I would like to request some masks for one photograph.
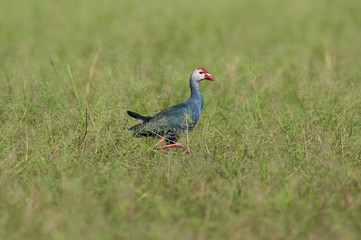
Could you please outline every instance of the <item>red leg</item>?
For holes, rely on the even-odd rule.
[[[156,147],[158,150],[163,149],[163,150],[167,150],[174,147],[184,147],[187,151],[190,155],[191,153],[191,151],[180,143],[176,143],[163,146],[159,146],[165,141],[167,140],[164,138],[162,138],[156,145]]]
[[[160,145],[165,141],[167,140],[164,138],[163,138],[155,145],[157,149],[161,149],[161,146]]]
[[[184,146],[182,145],[184,144],[178,143],[173,143],[175,144],[164,145],[166,146],[161,146],[160,149],[167,149],[175,147],[182,147],[186,149],[189,154],[192,154],[190,150]]]
[[[174,147],[183,146],[181,143],[173,143],[175,144],[171,144],[159,147],[162,149],[165,149]]]

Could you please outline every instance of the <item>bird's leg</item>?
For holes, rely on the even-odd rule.
[[[156,144],[156,148],[159,150],[163,149],[164,150],[168,150],[169,148],[178,147],[182,147],[186,149],[189,154],[191,154],[191,151],[182,144],[180,143],[175,143],[162,146],[160,145],[167,139],[163,138]]]
[[[175,144],[164,145],[166,146],[161,146],[160,149],[167,149],[175,147],[182,147],[186,149],[189,154],[192,154],[191,151],[182,144],[180,143],[173,143]]]
[[[175,144],[164,145],[166,146],[161,146],[161,149],[164,149],[176,147],[182,147],[184,146],[180,143],[173,143]]]
[[[163,148],[160,146],[164,141],[167,141],[165,140],[167,139],[163,138],[155,145],[158,150],[161,149]]]

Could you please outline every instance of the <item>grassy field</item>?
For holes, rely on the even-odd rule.
[[[361,19],[361,2],[353,0],[288,1],[284,0],[258,1],[161,1],[139,2],[127,0],[82,1],[2,0],[0,14],[0,239],[359,239],[361,232]],[[126,115],[126,109],[149,115],[189,98],[189,75],[197,67],[204,67],[215,77],[216,81],[200,83],[205,103],[200,120],[188,140],[184,137],[179,141],[190,146],[191,156],[180,149],[167,152],[153,149],[157,139],[134,138],[127,129],[137,122]]]

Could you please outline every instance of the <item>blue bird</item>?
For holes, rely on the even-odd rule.
[[[129,129],[134,132],[135,135],[161,137],[161,139],[156,145],[157,149],[166,149],[174,147],[183,146],[181,143],[176,143],[177,140],[182,132],[188,131],[192,131],[198,120],[203,106],[203,97],[200,90],[199,81],[206,80],[214,81],[214,77],[203,68],[197,68],[192,73],[190,77],[190,83],[191,95],[189,99],[184,102],[165,109],[152,117],[148,116],[143,116],[135,112],[127,111],[130,116],[137,119],[139,123]],[[167,145],[160,146],[166,140]]]

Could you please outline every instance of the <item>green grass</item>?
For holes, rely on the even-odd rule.
[[[155,1],[147,2],[123,1],[76,1],[14,0],[1,2],[0,19],[1,38],[0,53],[0,239],[358,239],[361,233],[361,30],[360,1],[349,0],[291,1],[280,0],[264,1]],[[126,130],[136,122],[125,114],[126,109],[151,115],[164,108],[183,101],[189,97],[188,75],[197,67],[204,67],[216,78],[214,82],[201,82],[205,102],[200,120],[188,140],[184,137],[179,141],[189,145],[192,156],[179,149],[165,152],[153,149],[157,139],[135,138]]]

